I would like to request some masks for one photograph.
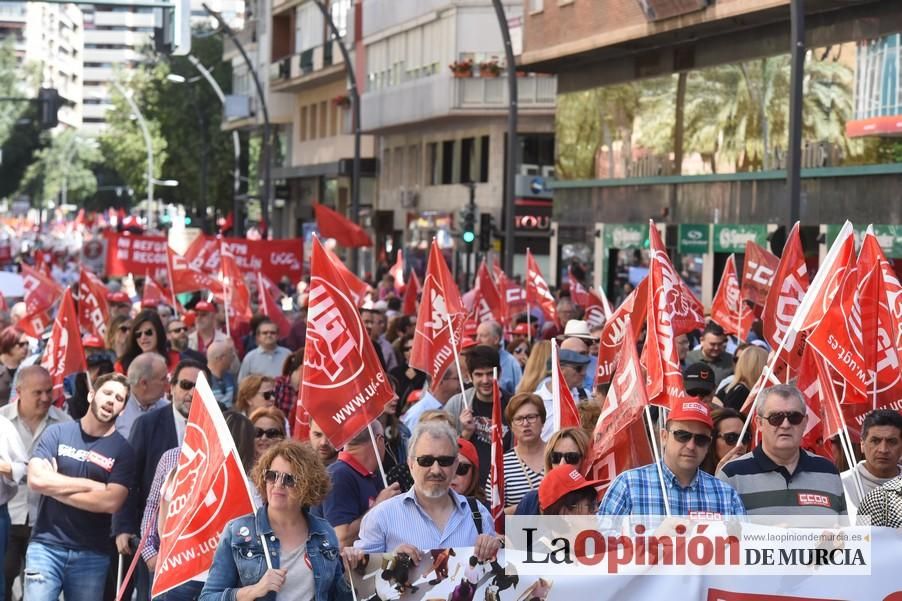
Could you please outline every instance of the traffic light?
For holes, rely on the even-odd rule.
[[[475,226],[476,218],[474,205],[468,205],[463,212],[462,239],[468,246],[472,245],[476,239]]]
[[[494,233],[494,219],[492,213],[480,213],[479,251],[483,252],[487,252],[491,249],[493,233]]]
[[[54,88],[40,88],[38,93],[39,113],[39,123],[41,129],[52,129],[58,125],[58,110],[63,103],[58,91]]]

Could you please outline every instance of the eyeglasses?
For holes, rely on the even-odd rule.
[[[188,380],[178,380],[178,386],[184,391],[188,391],[193,390],[196,386],[196,382]]]
[[[171,334],[179,334],[185,332],[188,328],[183,326],[184,327],[178,327],[170,329],[169,332]]]
[[[552,464],[557,464],[563,461],[570,465],[578,465],[582,458],[582,454],[578,452],[558,452],[554,451],[550,453],[550,460]]]
[[[149,337],[155,335],[155,331],[153,328],[141,331],[136,331],[135,334],[136,338]]]
[[[131,326],[126,325],[122,324],[124,325],[120,325],[118,328],[119,331],[124,333],[129,331],[130,327]]]
[[[273,428],[263,429],[259,428],[255,428],[255,437],[258,438],[276,439],[280,439],[284,438],[284,434],[279,428]]]
[[[540,415],[536,413],[524,415],[514,417],[512,421],[518,425],[522,425],[534,423],[540,419]]]
[[[431,467],[437,461],[440,467],[448,467],[452,465],[456,459],[456,456],[444,456],[422,455],[416,457],[416,461],[419,466],[426,468]]]
[[[268,336],[273,336],[277,335],[278,332],[275,330],[268,330],[264,331],[259,331],[259,335]]]
[[[18,347],[27,347],[28,345],[28,341],[26,340],[21,340],[23,341],[18,341],[14,344]]]
[[[514,354],[523,354],[527,353],[528,349],[524,347],[522,348],[518,348],[514,350]]]
[[[806,415],[797,411],[788,411],[786,412],[776,412],[764,417],[764,418],[772,427],[778,427],[782,425],[785,419],[788,419],[790,425],[795,426],[800,425]]]
[[[294,475],[273,470],[267,470],[264,474],[264,478],[267,483],[275,483],[279,480],[283,486],[287,488],[294,488],[297,484],[297,480]]]
[[[263,398],[263,399],[268,401],[273,399],[275,395],[274,391],[270,390],[269,391],[265,391],[260,393]]]
[[[723,439],[727,445],[734,446],[738,443],[740,434],[736,432],[727,432],[725,433],[718,433],[717,437]],[[745,434],[742,439],[744,444],[748,444],[751,439],[751,433],[747,430]]]
[[[464,476],[468,474],[473,467],[473,465],[469,463],[465,463],[461,462],[458,465],[455,472],[457,476]]]
[[[707,447],[711,444],[712,440],[711,436],[704,434],[696,434],[683,430],[670,431],[670,432],[676,441],[683,444],[687,443],[691,440],[694,440],[696,446],[701,447]]]

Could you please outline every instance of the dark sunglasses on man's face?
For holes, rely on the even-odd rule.
[[[464,476],[468,474],[473,467],[473,465],[469,463],[464,463],[462,462],[457,465],[456,471],[456,476]]]
[[[431,467],[437,461],[440,467],[448,467],[452,465],[457,457],[453,456],[443,456],[423,455],[415,457],[417,464],[422,467],[427,468]]]
[[[739,440],[740,434],[736,432],[729,432],[725,433],[718,433],[718,437],[723,439],[726,444],[730,446],[735,446]],[[751,433],[747,430],[745,434],[742,439],[744,444],[748,444],[751,439]]]
[[[182,326],[183,327],[178,327],[170,329],[169,332],[171,334],[179,334],[184,332],[188,329],[186,327]]]
[[[685,444],[692,440],[694,440],[696,446],[701,447],[707,447],[712,443],[712,438],[705,434],[694,434],[690,432],[682,430],[676,430],[670,432],[674,439],[681,444]]]
[[[788,411],[786,412],[776,412],[764,417],[764,418],[772,427],[778,427],[782,425],[785,419],[788,419],[790,425],[795,426],[800,425],[805,416],[803,413],[796,411]]]
[[[272,428],[264,429],[257,427],[259,428],[255,428],[255,437],[258,438],[276,439],[280,439],[284,438],[284,434],[281,430],[277,428]]]
[[[582,454],[578,452],[558,452],[554,451],[550,453],[550,460],[553,465],[559,464],[562,461],[570,465],[578,465],[582,458]]]
[[[189,391],[194,389],[197,383],[189,380],[178,380],[178,386],[184,391]]]

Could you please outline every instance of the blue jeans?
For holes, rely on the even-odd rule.
[[[203,588],[204,582],[191,580],[157,597],[152,601],[197,601]]]
[[[8,543],[11,526],[11,522],[6,503],[2,505],[0,505],[0,557],[5,557]],[[0,570],[0,601],[5,601],[5,589],[4,570]]]
[[[106,575],[109,565],[109,557],[105,554],[85,550],[79,551],[43,544],[39,542],[31,542],[27,548],[24,591],[24,598],[30,601],[57,601],[60,591],[64,593],[66,601],[96,601],[103,598]]]

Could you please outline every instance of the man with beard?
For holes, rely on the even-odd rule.
[[[81,420],[50,426],[43,434],[28,466],[28,485],[31,490],[43,495],[27,552],[24,597],[30,601],[54,601],[62,592],[68,601],[95,601],[102,598],[109,560],[108,552],[111,517],[125,502],[134,472],[134,454],[129,444],[115,429],[115,418],[122,412],[129,395],[128,380],[120,374],[107,374],[99,378],[88,398],[89,411]]]
[[[361,524],[359,538],[345,555],[353,567],[361,560],[364,553],[407,553],[416,564],[429,550],[460,547],[473,547],[478,561],[492,560],[500,547],[489,511],[478,501],[462,496],[450,488],[458,463],[457,433],[448,424],[437,421],[419,422],[412,435],[408,463],[414,482],[413,487],[407,492],[380,503],[365,515]]]
[[[316,422],[311,418],[309,421],[309,441],[312,447],[322,461],[324,465],[328,466],[335,462],[338,456],[338,451],[331,443]]]

